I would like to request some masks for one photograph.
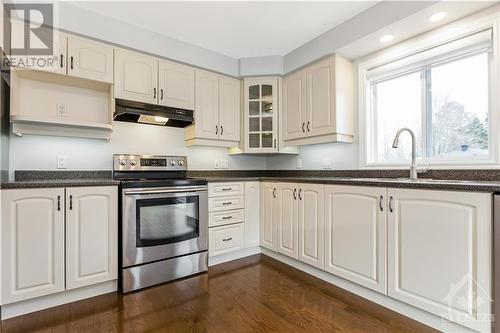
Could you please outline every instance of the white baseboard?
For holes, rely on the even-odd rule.
[[[1,306],[1,320],[7,319],[37,311],[60,305],[108,293],[117,291],[117,280],[113,280],[90,286],[69,290],[54,294],[23,301]]]
[[[209,257],[209,261],[208,265],[211,266],[234,260],[253,255],[261,253],[261,247],[259,246],[254,246],[237,251],[217,256],[211,257]]]
[[[288,265],[314,276],[318,278],[350,292],[387,308],[426,325],[443,332],[456,333],[478,333],[467,328],[443,319],[428,312],[416,308],[387,296],[341,278],[319,269],[286,256],[272,251],[265,248],[261,248],[261,253],[280,261]]]

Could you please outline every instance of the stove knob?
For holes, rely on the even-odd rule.
[[[175,166],[175,161],[173,160],[171,160],[170,163],[171,166]]]
[[[126,166],[127,161],[125,160],[119,160],[120,165],[124,166],[125,164]]]
[[[137,163],[137,161],[133,160],[129,162],[131,163],[130,164],[133,166],[135,166]]]
[[[183,160],[179,160],[178,163],[179,166],[184,166],[184,161]]]

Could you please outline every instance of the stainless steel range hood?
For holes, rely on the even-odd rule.
[[[185,127],[190,125],[194,122],[193,111],[169,107],[129,101],[117,99],[114,116],[114,121],[122,121],[140,123],[163,126],[180,127]]]

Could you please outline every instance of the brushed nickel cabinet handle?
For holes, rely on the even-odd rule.
[[[379,207],[381,212],[383,212],[383,197],[381,194],[379,201]]]
[[[307,124],[307,131],[310,132],[310,121],[308,121]]]
[[[219,134],[223,135],[223,127],[221,124],[220,128],[221,126],[221,133]]]
[[[71,56],[70,59],[70,67],[73,71],[74,68],[73,63],[73,56]]]
[[[276,188],[274,188],[273,191],[273,197],[276,198]]]
[[[218,125],[216,125],[216,136],[218,133]]]
[[[164,92],[163,93],[163,88],[161,88],[160,91],[160,100],[163,100]]]
[[[61,202],[61,198],[58,194],[57,199],[57,210],[60,211],[61,209],[60,200]]]
[[[153,98],[156,99],[156,88],[153,88],[153,94],[154,92]]]
[[[302,130],[304,134],[305,132],[305,124],[303,121],[302,126]]]
[[[63,63],[64,59],[63,61],[64,57],[64,56],[62,53],[60,56],[60,67],[63,68],[64,67]]]
[[[393,210],[393,198],[394,197],[390,196],[389,201],[389,210],[392,214]]]
[[[234,202],[230,201],[228,202],[223,202],[222,204],[223,206],[230,205]]]
[[[297,191],[298,190],[294,189],[293,194],[294,200],[298,199],[297,198]]]
[[[301,196],[302,192],[302,189],[299,189],[299,196],[298,194],[299,200],[302,200],[302,194]]]
[[[69,205],[69,209],[72,210],[73,208],[73,197],[71,194],[69,197],[70,200]]]
[[[231,240],[234,238],[231,237],[229,238],[222,239],[222,241],[226,242]]]
[[[228,220],[233,218],[233,216],[224,216],[223,215],[222,220]]]

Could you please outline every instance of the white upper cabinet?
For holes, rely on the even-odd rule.
[[[64,188],[42,189],[2,190],[1,229],[1,265],[2,273],[1,304],[3,305],[58,292],[65,290],[64,289]]]
[[[196,137],[208,139],[218,139],[220,130],[219,125],[219,76],[214,73],[200,70],[196,70],[196,93],[195,116],[195,123],[194,125]]]
[[[260,207],[260,245],[270,250],[277,251],[278,240],[277,233],[277,199],[277,183],[261,182]]]
[[[385,188],[329,185],[325,187],[326,217],[325,270],[348,280],[385,294],[386,290],[386,211],[387,196]]]
[[[298,193],[299,211],[299,248],[299,260],[315,267],[323,269],[324,265],[324,185],[320,184],[300,184]]]
[[[298,223],[299,216],[298,193],[298,189],[297,184],[291,183],[278,183],[277,196],[278,203],[277,207],[278,209],[278,252],[296,259],[298,259]]]
[[[288,76],[283,82],[283,108],[284,112],[282,117],[283,121],[282,127],[284,130],[283,136],[284,140],[288,140],[302,138],[306,132],[307,115],[306,108],[306,70],[302,70]]]
[[[354,109],[353,108],[353,66],[351,62],[337,55],[333,55],[285,77],[284,82],[284,110],[283,121],[284,140],[290,144],[313,144],[336,141],[345,142],[352,142]]]
[[[389,296],[440,316],[445,316],[451,319],[458,318],[461,324],[481,332],[490,332],[491,324],[488,319],[491,313],[492,285],[491,277],[492,245],[492,199],[490,193],[477,193],[400,189],[389,189],[388,226],[388,292]]]
[[[114,93],[115,98],[128,100],[152,104],[157,104],[158,96],[158,91],[157,87],[158,79],[158,59],[156,58],[137,53],[119,49],[115,49]]]
[[[240,103],[241,87],[241,81],[211,72],[202,70],[196,70],[195,75],[195,88],[196,94],[195,101],[194,124],[186,128],[185,133],[185,138],[187,146],[198,145],[232,147],[238,147],[240,138],[240,117],[241,107]]]
[[[81,78],[110,83],[113,83],[113,47],[81,38],[70,36],[69,35],[67,44],[68,66],[68,75]]]
[[[117,187],[113,186],[103,187],[75,187],[66,189],[66,289],[72,289],[116,279],[118,263],[117,259],[118,241],[118,200]]]
[[[278,142],[278,78],[249,78],[244,80],[244,152],[249,153],[275,153],[279,151]]]
[[[194,92],[195,86],[195,72],[194,68],[165,60],[159,60],[159,104],[161,105],[190,110],[194,110],[195,102],[195,96]]]
[[[241,101],[240,97],[241,93],[241,84],[240,80],[221,76],[219,79],[219,92],[220,96],[219,101],[219,124],[220,128],[219,135],[219,140],[240,141],[240,125]]]

